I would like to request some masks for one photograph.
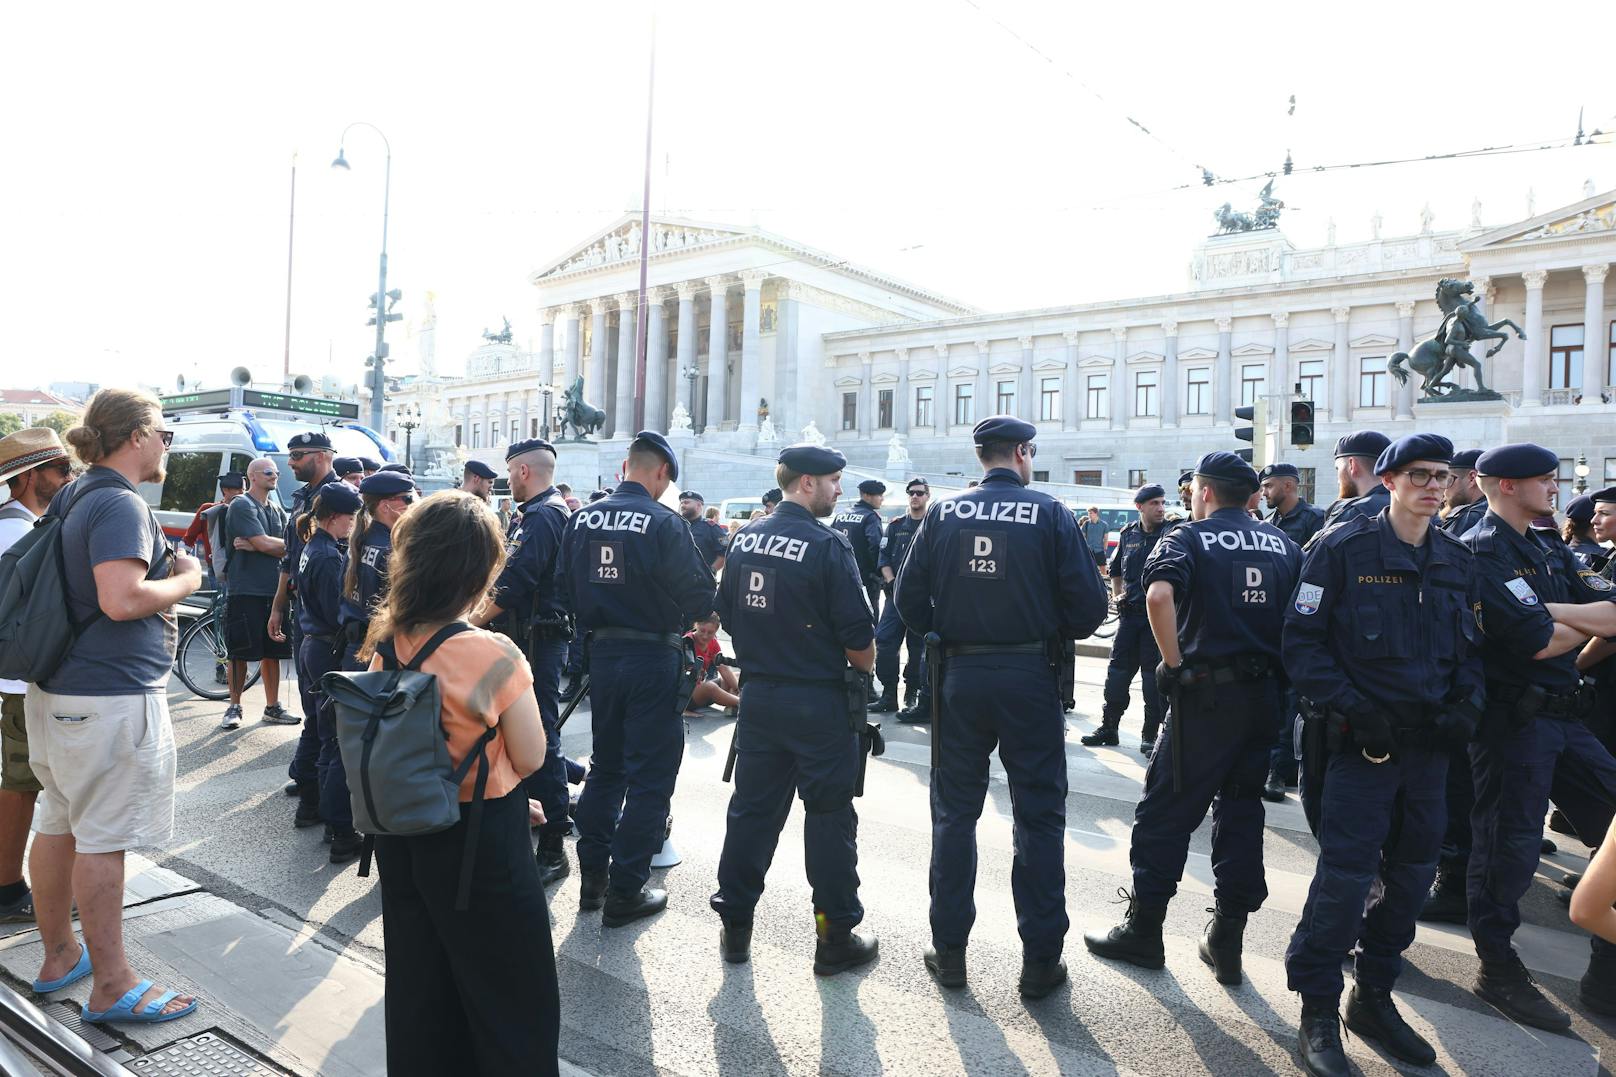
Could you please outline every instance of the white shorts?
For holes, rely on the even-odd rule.
[[[72,834],[78,853],[106,853],[165,843],[173,836],[176,748],[164,693],[99,696],[54,694],[29,684],[25,705],[31,765],[41,786],[33,821],[34,832],[44,835]]]

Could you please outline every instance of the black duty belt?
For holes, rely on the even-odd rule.
[[[683,638],[678,633],[661,633],[616,627],[591,629],[591,636],[595,642],[608,641],[628,641],[654,643],[670,647],[676,650],[683,649]]]
[[[945,644],[943,649],[944,657],[956,657],[974,655],[1007,654],[1034,654],[1043,655],[1047,653],[1048,645],[1041,641],[1021,643],[963,644]]]
[[[1266,679],[1277,675],[1276,663],[1266,654],[1240,654],[1211,660],[1185,659],[1192,672],[1189,683],[1208,683],[1217,685]]]
[[[1529,692],[1541,692],[1542,696],[1535,710],[1536,714],[1549,717],[1579,718],[1588,712],[1592,703],[1592,690],[1584,685],[1560,689],[1550,689],[1542,686],[1520,685],[1509,685],[1488,681],[1486,688],[1488,705],[1514,705]]]
[[[1146,612],[1146,604],[1142,601],[1135,602],[1131,601],[1118,604],[1118,613],[1134,614]]]

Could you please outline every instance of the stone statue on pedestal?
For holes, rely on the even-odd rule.
[[[692,434],[691,418],[682,401],[676,404],[670,418],[669,434]]]
[[[1500,394],[1488,389],[1484,382],[1481,362],[1470,353],[1470,344],[1485,340],[1499,341],[1484,354],[1489,359],[1502,348],[1509,336],[1500,328],[1508,326],[1524,341],[1524,332],[1509,318],[1489,323],[1475,307],[1473,282],[1444,277],[1436,288],[1436,300],[1445,317],[1435,338],[1423,342],[1411,353],[1395,353],[1388,362],[1388,369],[1400,385],[1408,382],[1408,369],[1422,376],[1422,402],[1446,402],[1502,399]],[[1469,367],[1475,372],[1476,390],[1464,390],[1444,379],[1455,367]]]
[[[772,419],[766,415],[760,420],[758,439],[758,445],[772,445],[779,443],[778,433]]]
[[[907,469],[912,467],[913,462],[907,449],[902,435],[895,432],[889,440],[886,467],[890,469]]]
[[[558,409],[559,438],[565,439],[567,426],[573,427],[573,441],[587,440],[587,435],[593,434],[604,424],[606,417],[604,411],[589,404],[584,399],[584,378],[578,375],[573,384],[563,392],[563,403]]]
[[[819,446],[823,446],[828,443],[825,435],[820,431],[815,420],[810,419],[801,432],[801,443]]]

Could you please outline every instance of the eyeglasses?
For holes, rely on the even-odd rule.
[[[1435,471],[1423,468],[1414,468],[1401,471],[1409,478],[1412,485],[1423,488],[1435,483],[1440,489],[1446,489],[1452,486],[1458,477],[1455,473],[1447,470]]]
[[[171,430],[160,429],[153,431],[161,440],[165,448],[170,447],[173,441],[175,432]]]
[[[1037,445],[1034,443],[1028,442],[1030,443],[1024,443],[1024,447],[1026,450],[1029,458],[1035,458],[1037,454]]]
[[[415,502],[415,498],[413,494],[403,493],[388,499],[401,501],[406,508]]]

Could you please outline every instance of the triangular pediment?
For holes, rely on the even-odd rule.
[[[1272,346],[1255,343],[1248,343],[1232,349],[1231,355],[1235,357],[1243,357],[1266,356],[1272,355],[1274,350]]]
[[[1288,345],[1288,351],[1293,352],[1309,352],[1328,351],[1333,349],[1333,342],[1315,338],[1306,338]]]
[[[841,387],[855,387],[862,384],[862,378],[855,376],[848,375],[835,380],[834,385]]]
[[[1607,191],[1540,215],[1481,233],[1463,244],[1462,249],[1466,252],[1498,249],[1520,243],[1573,238],[1591,233],[1616,231],[1616,191]]]
[[[930,369],[912,369],[909,374],[909,379],[911,382],[922,381],[934,381],[937,377],[937,371]]]
[[[887,385],[896,384],[899,380],[896,374],[889,371],[883,371],[872,376],[871,380],[872,384],[879,385]]]
[[[1020,363],[1001,362],[990,366],[990,373],[997,374],[1012,374],[1020,372],[1021,368]]]
[[[1160,363],[1164,361],[1164,354],[1150,351],[1141,351],[1129,355],[1126,361],[1130,364],[1155,363]]]
[[[630,262],[639,258],[644,241],[640,213],[628,213],[602,232],[597,233],[572,248],[533,275],[534,280],[584,270]],[[650,250],[653,255],[691,249],[746,238],[752,233],[734,228],[681,219],[653,217],[650,221]]]
[[[948,376],[958,378],[975,377],[978,372],[976,368],[960,366],[960,367],[951,368],[948,372]]]
[[[1354,348],[1387,348],[1396,346],[1398,342],[1395,338],[1382,334],[1369,334],[1350,340],[1350,346]]]
[[[1217,351],[1202,346],[1183,350],[1178,353],[1178,359],[1183,360],[1189,360],[1196,361],[1217,359]]]
[[[1051,357],[1047,357],[1034,363],[1034,371],[1055,371],[1064,370],[1066,365],[1063,360]]]
[[[1114,361],[1114,357],[1105,355],[1090,355],[1079,360],[1079,367],[1110,367]]]

